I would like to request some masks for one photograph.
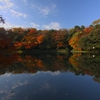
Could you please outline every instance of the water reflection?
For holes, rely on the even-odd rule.
[[[95,57],[92,56],[94,55],[86,54],[83,55],[77,54],[72,55],[69,59],[69,56],[63,55],[42,55],[44,54],[38,55],[21,55],[12,53],[12,54],[7,55],[3,54],[0,54],[0,73],[1,75],[7,73],[19,74],[24,73],[36,73],[38,71],[50,71],[54,72],[56,71],[65,72],[69,71],[75,73],[75,75],[81,75],[79,74],[86,75],[84,74],[96,77],[94,79],[95,81],[100,78],[100,57],[99,55],[95,55]]]
[[[65,99],[72,100],[100,100],[100,95],[99,97],[100,89],[100,58],[99,54],[94,56],[90,54],[75,54],[69,57],[68,55],[52,55],[48,54],[42,55],[44,54],[38,55],[22,55],[16,54],[12,53],[14,54],[0,54],[0,96],[1,100],[49,100],[67,100]]]
[[[34,55],[36,56],[32,55],[23,55],[25,56],[17,55],[11,55],[9,56],[1,55],[0,58],[1,56],[1,60],[3,57],[3,61],[2,59],[1,61],[1,65],[0,67],[1,71],[0,74],[3,74],[7,72],[16,73],[14,74],[19,73],[25,73],[23,72],[36,73],[38,71],[51,71],[53,72],[58,70],[59,71],[67,71],[69,69],[70,65],[68,59],[69,58],[65,55],[61,56],[62,55]],[[9,57],[11,56],[11,58]]]
[[[65,99],[72,100],[98,100],[100,99],[99,92],[100,94],[100,89],[99,84],[94,83],[90,77],[86,76],[78,76],[78,77],[73,74],[69,73],[61,73],[59,70],[59,74],[53,74],[55,73],[50,71],[48,72],[44,72],[40,71],[35,74],[13,74],[15,75],[9,74],[4,74],[4,75],[0,77],[0,96],[1,100],[67,100]]]
[[[73,57],[72,55],[70,59],[69,57],[69,60],[71,64],[73,67],[74,68],[70,71],[75,72],[76,75],[82,74],[83,75],[88,74],[86,75],[94,76],[93,80],[97,81],[98,83],[97,79],[98,81],[100,77],[100,55],[95,55],[95,57],[92,56],[94,55],[87,54],[86,56],[86,54],[79,56],[81,55],[74,54]]]

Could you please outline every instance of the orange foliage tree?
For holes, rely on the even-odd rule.
[[[21,41],[22,42],[16,42],[14,45],[15,47],[20,48],[30,49],[33,48],[42,42],[43,36],[43,34],[38,34],[36,29],[30,29],[30,30],[27,35],[25,35]]]
[[[87,34],[88,34],[92,31],[93,27],[86,27],[83,31]]]
[[[73,47],[74,50],[81,50],[81,49],[78,44],[78,41],[85,35],[89,34],[92,30],[94,28],[90,27],[85,28],[82,32],[81,30],[73,34],[72,38],[69,40],[69,44],[72,48]]]
[[[81,50],[81,48],[78,48],[78,40],[80,39],[82,32],[76,32],[69,41],[69,46],[70,44],[72,48],[73,46],[73,49],[77,50]]]

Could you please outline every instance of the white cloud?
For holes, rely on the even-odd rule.
[[[18,17],[22,17],[26,18],[27,15],[23,13],[15,11],[16,10],[10,10],[13,14],[14,15]]]
[[[29,23],[33,26],[31,27],[39,27],[40,25],[33,23]]]
[[[11,24],[8,22],[4,23],[6,24],[0,24],[0,27],[4,27],[5,29],[17,27],[17,28],[20,27],[24,28],[24,26],[19,25]]]
[[[60,29],[60,24],[56,22],[53,22],[47,25],[42,25],[43,28],[48,29],[58,29],[56,30]]]
[[[47,7],[41,8],[39,10],[39,14],[42,14],[44,16],[48,15],[50,12],[50,8],[46,6]]]
[[[48,16],[46,15],[51,14],[55,12],[56,12],[56,6],[57,5],[53,4],[46,6],[41,7],[43,6],[39,6],[32,4],[33,9],[34,9],[38,10],[39,14],[43,15],[44,16]]]
[[[4,5],[0,5],[0,10],[3,10],[8,9],[14,6],[14,3],[9,0],[0,0],[0,2]]]
[[[27,23],[28,25],[24,24],[24,25],[16,25],[16,24],[11,24],[12,23],[6,22],[5,24],[0,24],[0,27],[4,27],[5,29],[8,29],[8,28],[18,28],[18,27],[27,28],[28,27],[40,28],[41,27],[42,29],[56,29],[56,30],[59,30],[60,29],[60,24],[56,22],[53,22],[47,25],[43,25],[41,26],[39,24],[36,24],[36,23],[29,23],[29,24],[27,22],[24,22]],[[25,25],[26,25],[26,26]]]
[[[14,26],[7,22],[5,24],[1,24],[0,27],[8,28],[12,28]]]
[[[18,27],[22,27],[22,28],[34,27],[34,28],[37,28],[40,27],[40,25],[34,23],[30,23],[30,25],[27,22],[24,22],[27,23],[29,26],[28,26],[24,24],[24,25],[16,25],[16,24],[12,24],[8,22],[5,22],[5,24],[0,24],[0,27],[4,27],[5,29],[18,28]],[[30,26],[31,25],[31,26]]]

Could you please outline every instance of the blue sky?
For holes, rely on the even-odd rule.
[[[58,29],[65,28],[67,29],[72,28],[76,25],[82,26],[80,25],[88,26],[95,20],[99,19],[100,17],[100,0],[0,0],[0,16],[1,14],[4,18],[6,23],[4,25],[0,24],[0,27],[10,28],[15,27],[33,27],[39,29]]]

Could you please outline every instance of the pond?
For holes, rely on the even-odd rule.
[[[0,57],[0,100],[100,100],[100,55],[86,54],[81,55],[81,54],[68,55],[64,54],[62,55],[58,54],[54,54],[50,55],[50,54],[29,55],[9,54],[10,55],[1,54]]]

